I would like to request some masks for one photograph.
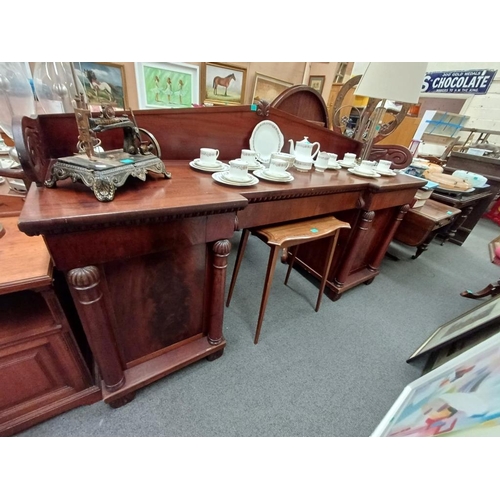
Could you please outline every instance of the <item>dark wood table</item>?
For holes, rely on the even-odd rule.
[[[410,246],[417,247],[417,250],[412,259],[416,259],[424,252],[435,237],[438,230],[451,224],[454,220],[461,212],[460,210],[428,198],[423,206],[410,209],[395,233],[394,240]]]

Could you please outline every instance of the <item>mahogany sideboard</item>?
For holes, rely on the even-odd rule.
[[[371,282],[376,275],[391,239],[417,191],[426,182],[403,176],[370,179],[352,176],[346,170],[308,173],[293,172],[295,180],[288,184],[259,182],[256,186],[238,188],[216,184],[210,174],[191,169],[188,162],[197,157],[200,147],[218,147],[222,161],[237,158],[242,148],[246,148],[255,125],[265,118],[278,124],[286,139],[300,140],[305,135],[341,156],[348,151],[358,153],[361,146],[358,142],[279,110],[269,110],[267,115],[244,106],[232,108],[208,108],[135,112],[138,125],[155,135],[162,149],[162,159],[173,178],[165,179],[153,174],[144,182],[131,178],[117,191],[113,202],[99,202],[87,187],[69,180],[58,182],[57,188],[47,188],[40,182],[52,160],[74,152],[77,134],[73,115],[42,115],[35,119],[24,117],[14,123],[16,145],[24,170],[34,179],[19,220],[20,229],[30,235],[42,234],[57,268],[64,272],[91,348],[103,379],[103,399],[113,407],[127,403],[139,388],[202,358],[214,360],[223,353],[225,342],[222,334],[226,269],[231,246],[229,240],[237,229],[333,213],[352,226],[340,239],[327,285],[329,295],[334,299],[357,284]],[[299,263],[317,276],[322,268],[321,247],[303,245]],[[108,149],[120,147],[120,137],[113,132],[102,135],[103,147]]]

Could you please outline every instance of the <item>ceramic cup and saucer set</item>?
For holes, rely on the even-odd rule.
[[[344,157],[342,160],[338,160],[338,163],[341,167],[350,169],[351,168],[355,167],[357,163],[356,161],[357,159],[355,154],[351,153],[345,153]]]
[[[365,160],[358,163],[360,164],[354,163],[353,167],[348,169],[348,172],[355,175],[372,178],[377,178],[381,176],[375,169],[374,162]]]
[[[200,157],[190,162],[189,165],[193,168],[200,171],[211,172],[220,172],[228,169],[228,165],[223,163],[218,160],[219,153],[219,149],[207,148],[200,148]]]
[[[391,170],[392,162],[387,160],[379,160],[379,161],[375,166],[375,171],[380,174],[384,176],[393,176],[398,175],[396,171]]]
[[[211,175],[213,179],[218,182],[226,185],[242,187],[252,186],[258,183],[260,180],[249,172],[249,167],[247,162],[240,159],[229,160],[229,169],[219,172],[215,172]]]
[[[292,156],[285,153],[272,153],[270,162],[267,168],[253,171],[253,174],[260,179],[272,182],[290,182],[295,179],[288,171],[288,169],[293,162],[293,158],[288,158]]]
[[[262,168],[262,166],[257,160],[258,155],[257,152],[251,149],[243,149],[241,152],[240,159],[248,164],[248,170],[251,171]]]
[[[319,152],[316,160],[314,163],[315,170],[319,172],[323,172],[328,169],[338,170],[342,168],[337,161],[337,155],[333,153],[323,152]]]

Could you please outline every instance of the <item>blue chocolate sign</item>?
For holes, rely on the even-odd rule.
[[[497,72],[496,70],[467,70],[463,71],[435,72],[427,72],[422,85],[422,93],[452,93],[475,94],[486,94]]]

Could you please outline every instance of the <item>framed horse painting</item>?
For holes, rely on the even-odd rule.
[[[202,102],[205,104],[209,103],[223,105],[240,105],[244,104],[244,99],[246,79],[246,69],[226,64],[216,63],[202,63],[202,75],[201,79],[202,85]]]
[[[107,104],[112,103],[117,110],[125,110],[128,106],[127,101],[125,77],[123,65],[111,63],[83,62],[75,62],[74,65],[77,76],[84,87],[89,106],[95,111],[99,111],[102,104]]]
[[[139,107],[140,109],[163,108],[176,108],[191,107],[199,103],[199,66],[182,63],[158,62],[136,62],[135,67],[137,83]]]

